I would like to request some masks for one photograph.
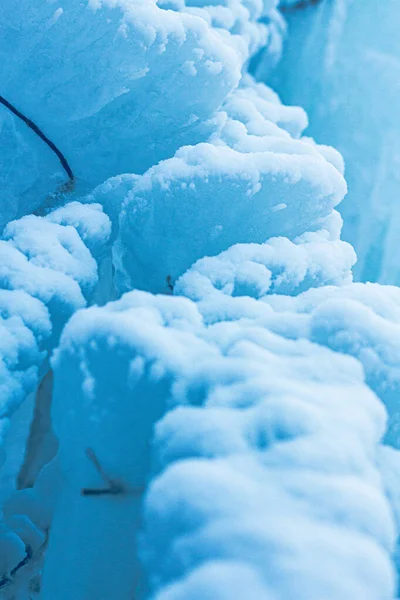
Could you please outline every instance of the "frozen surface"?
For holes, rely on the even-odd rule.
[[[400,291],[394,286],[353,282],[354,250],[341,236],[344,215],[345,238],[354,242],[361,258],[355,274],[396,283],[395,211],[386,191],[395,188],[396,129],[394,125],[395,59],[394,3],[365,2],[380,13],[387,43],[368,13],[347,0],[320,3],[290,16],[285,58],[275,77],[286,101],[289,93],[309,110],[311,125],[303,108],[285,105],[273,89],[248,73],[250,68],[265,80],[279,59],[286,25],[274,0],[65,0],[4,1],[0,9],[0,92],[37,123],[65,154],[76,176],[75,186],[64,187],[65,177],[54,155],[18,120],[0,108],[0,326],[0,456],[11,417],[13,427],[19,407],[34,403],[30,435],[17,450],[25,459],[16,479],[20,490],[8,494],[0,509],[0,595],[12,600],[60,600],[294,600],[393,600],[396,596],[400,493],[398,472],[400,441]],[[361,72],[376,64],[376,78],[390,93],[374,91]],[[378,156],[380,180],[372,203],[370,193]],[[351,192],[346,200],[345,162],[331,142],[345,153]],[[382,138],[371,153],[368,139]],[[366,116],[377,106],[377,123]],[[359,93],[366,98],[361,111]]]
[[[399,94],[400,44],[397,30],[400,17],[400,4],[395,0],[365,0],[362,4],[349,0],[324,1],[307,9],[286,13],[288,28],[283,57],[273,77],[273,83],[285,102],[300,104],[307,110],[310,121],[309,133],[319,142],[333,145],[344,155],[349,193],[340,208],[344,221],[343,238],[354,245],[359,259],[354,273],[359,280],[399,284],[400,278],[397,256],[399,219],[398,197],[399,193],[400,124],[397,108]],[[258,67],[261,77],[263,72],[262,62]]]
[[[303,111],[283,107],[274,95],[264,86],[258,86],[250,79],[225,102],[209,142],[181,148],[173,158],[160,163],[132,182],[131,190],[126,194],[125,185],[121,187],[126,196],[122,203],[119,236],[116,247],[117,286],[121,292],[135,287],[156,292],[166,292],[191,264],[205,255],[215,255],[236,243],[261,243],[274,236],[282,235],[292,240],[304,233],[324,229],[333,240],[339,237],[341,224],[333,210],[346,193],[346,185],[342,175],[342,165],[334,153],[329,154],[308,140],[297,139],[306,123]],[[153,232],[157,232],[157,247],[153,242]]]
[[[83,2],[77,0],[33,3],[27,0],[17,3],[7,0],[1,7],[2,34],[0,45],[0,60],[4,66],[0,78],[2,95],[37,124],[65,155],[77,179],[78,189],[84,189],[122,172],[142,172],[160,159],[172,155],[179,145],[201,139],[199,124],[208,119],[239,80],[242,56],[227,36],[222,36],[198,16],[159,9],[154,0],[111,0]],[[65,175],[53,153],[22,123],[0,106],[0,125],[5,140],[0,155],[6,198],[0,224],[44,204],[47,195],[55,191]],[[175,107],[179,97],[179,112]]]

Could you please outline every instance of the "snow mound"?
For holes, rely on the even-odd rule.
[[[145,498],[144,529],[139,549],[155,599],[195,597],[232,598],[232,581],[254,584],[254,598],[292,598],[294,594],[303,599],[392,598],[393,576],[390,557],[394,544],[393,522],[375,463],[379,441],[385,428],[385,408],[365,384],[359,362],[305,340],[288,340],[256,325],[247,327],[235,322],[205,327],[195,304],[186,299],[133,292],[105,307],[78,311],[65,329],[53,364],[56,376],[54,420],[60,443],[60,458],[66,482],[55,519],[45,578],[44,598],[53,598],[56,588],[63,598],[84,598],[79,576],[82,572],[91,595],[118,587],[122,594],[140,593],[143,575],[136,561],[138,538],[132,533],[151,463],[154,474]],[[138,490],[133,498],[107,499],[98,504],[81,494],[82,488],[98,488],[103,485],[86,449],[93,449],[104,471],[128,490]],[[81,524],[74,557],[69,554],[64,538],[70,519]],[[79,553],[80,571],[71,568]],[[121,565],[135,565],[127,573]],[[153,450],[151,444],[156,420]]]
[[[278,0],[214,0],[210,3],[210,0],[157,0],[159,6],[163,8],[185,12],[201,17],[211,26],[217,30],[227,30],[233,35],[232,43],[236,44],[239,51],[243,52],[246,57],[255,53],[262,47],[267,47],[272,54],[276,51],[272,44],[274,31],[270,18],[276,7]]]
[[[328,285],[343,285],[352,282],[351,268],[356,259],[353,249],[350,245],[338,240],[332,241],[316,234],[303,241],[300,237],[295,243],[286,238],[271,238],[264,244],[237,244],[215,257],[199,259],[177,282],[174,291],[175,295],[182,295],[197,301],[208,298],[212,293],[221,293],[234,297],[248,296],[257,300],[268,294],[280,294],[294,296],[310,288]]]
[[[307,334],[311,339],[336,351],[354,356],[362,363],[368,385],[376,392],[386,405],[389,414],[388,429],[386,435],[386,441],[395,447],[400,449],[400,413],[397,400],[400,388],[399,358],[400,354],[400,294],[398,288],[373,284],[354,284],[340,288],[330,287],[316,291],[310,290],[294,299],[271,297],[264,298],[274,310],[307,315]]]
[[[195,301],[206,323],[211,324],[238,321],[250,328],[257,324],[291,339],[305,338],[338,352],[356,357],[363,366],[367,383],[385,404],[389,415],[386,442],[400,449],[400,413],[397,400],[400,389],[399,364],[400,348],[400,294],[397,287],[351,283],[351,268],[355,258],[352,248],[344,242],[329,239],[324,232],[303,235],[293,243],[285,238],[272,239],[263,245],[251,244],[238,244],[217,256],[199,260],[178,280],[174,288],[174,294],[185,296]]]
[[[36,389],[49,367],[49,355],[58,342],[61,331],[72,314],[93,299],[98,280],[99,267],[106,256],[111,230],[111,223],[98,204],[84,205],[72,203],[50,213],[47,217],[28,216],[8,224],[0,242],[0,376],[1,405],[0,410],[0,440],[1,462],[6,461],[7,435],[10,420],[23,401]],[[57,479],[59,470],[53,466],[40,473],[34,488],[13,493],[2,507],[2,520],[0,524],[0,558],[1,588],[7,594],[14,594],[17,585],[19,590],[26,590],[30,580],[40,572],[58,486]],[[31,563],[29,568],[23,569],[25,560]],[[46,417],[42,414],[43,425]]]
[[[303,109],[282,104],[275,92],[246,72],[251,67],[267,73],[279,56],[285,25],[273,0],[23,0],[18,4],[5,0],[2,10],[0,93],[34,121],[65,155],[76,177],[68,186],[56,155],[5,107],[0,106],[0,180],[4,199],[0,213],[0,440],[4,437],[11,416],[41,380],[34,412],[45,417],[45,442],[26,447],[26,488],[6,499],[0,524],[0,588],[10,597],[30,596],[29,579],[37,583],[50,524],[51,530],[40,596],[43,600],[136,599],[170,600],[270,600],[392,600],[395,594],[394,560],[398,554],[399,511],[398,450],[382,445],[382,440],[400,449],[398,397],[400,390],[400,292],[395,288],[351,283],[355,252],[340,239],[342,220],[336,208],[346,194],[343,159],[338,152],[303,135],[309,121]],[[315,58],[311,65],[334,67],[338,40],[346,24],[345,3],[320,4],[321,23],[334,10],[328,53]],[[57,458],[40,473],[46,440],[54,433],[60,446]],[[319,105],[320,115],[337,109],[339,104]],[[320,74],[317,67],[311,74],[317,85]],[[301,59],[304,46],[295,47]],[[44,397],[47,413],[40,413]]]
[[[9,416],[19,404],[36,386],[45,366],[45,360],[49,352],[57,343],[64,325],[76,310],[85,306],[93,296],[98,280],[98,264],[95,259],[101,260],[104,255],[111,229],[109,220],[99,205],[84,206],[75,203],[52,212],[46,217],[28,216],[8,224],[0,241],[0,325],[2,333],[0,337],[1,401],[1,414],[3,418]]]
[[[305,232],[323,228],[333,209],[341,200],[345,192],[345,185],[341,174],[321,156],[313,156],[284,152],[263,152],[241,153],[228,147],[201,144],[194,147],[182,148],[175,157],[152,168],[136,182],[123,207],[117,250],[117,285],[121,291],[137,288],[155,292],[168,291],[168,282],[173,282],[197,260],[205,255],[216,255],[235,243],[261,243],[277,235],[283,235],[292,240]],[[157,257],[153,243],[154,235],[157,237]]]

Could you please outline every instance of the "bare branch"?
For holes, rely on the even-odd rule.
[[[102,488],[83,488],[80,495],[87,496],[119,495],[130,493],[136,495],[141,495],[144,491],[144,487],[139,487],[129,488],[119,481],[109,477],[105,472],[92,448],[86,448],[86,454],[88,458],[93,464],[100,476],[106,484],[106,487]]]
[[[293,4],[288,5],[284,5],[280,7],[280,11],[283,13],[287,13],[294,12],[296,11],[305,9],[318,4],[323,0],[299,0],[299,1]]]

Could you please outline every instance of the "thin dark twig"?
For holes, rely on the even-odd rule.
[[[122,482],[111,478],[106,474],[95,453],[91,448],[86,448],[86,454],[88,458],[92,463],[100,476],[107,485],[107,487],[101,488],[83,488],[80,495],[87,496],[117,495],[125,494],[129,491],[137,495],[141,495],[144,491],[144,487],[137,487],[128,489]]]
[[[32,557],[32,550],[28,544],[25,549],[26,550],[26,554],[24,558],[10,571],[9,576],[5,575],[0,581],[0,589],[4,587],[8,584],[12,582],[12,579],[19,570],[28,564],[28,563]]]
[[[113,495],[119,495],[125,493],[125,488],[121,485],[114,485],[107,488],[83,488],[81,491],[81,495],[86,496],[92,496]]]
[[[99,474],[104,481],[109,485],[113,483],[112,479],[106,474],[97,457],[95,453],[92,448],[88,448],[84,451],[89,459],[94,465]]]
[[[15,566],[10,572],[10,574],[12,577],[22,568],[29,562],[33,555],[31,547],[28,544],[25,549],[26,549],[26,555],[22,561]]]
[[[71,168],[69,165],[67,160],[63,154],[58,148],[41,130],[33,121],[28,118],[21,112],[12,104],[2,96],[0,94],[0,103],[21,120],[55,153],[59,160],[62,166],[69,178],[72,183],[75,179],[75,178]]]
[[[170,291],[173,292],[174,288],[171,275],[168,275],[166,278],[167,286]]]
[[[304,9],[318,4],[322,1],[320,0],[299,0],[299,1],[293,4],[289,5],[284,5],[280,7],[280,11],[283,13],[287,13],[296,11]]]

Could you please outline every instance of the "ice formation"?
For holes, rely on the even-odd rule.
[[[67,479],[54,525],[56,532],[49,548],[49,578],[44,583],[45,597],[108,597],[117,586],[123,597],[141,597],[143,574],[135,564],[138,543],[154,598],[234,597],[233,580],[245,587],[249,578],[258,584],[250,592],[253,599],[271,597],[289,598],[296,592],[299,598],[361,598],[392,597],[393,575],[388,555],[394,544],[393,522],[373,458],[385,424],[385,410],[363,381],[362,366],[353,359],[304,340],[289,340],[251,322],[247,326],[231,321],[206,327],[194,302],[133,291],[109,306],[78,312],[67,326],[53,364],[55,369],[54,422],[60,441],[60,459]],[[89,459],[83,459],[87,447],[93,448],[105,472],[125,486],[120,498],[93,504],[79,492],[84,488],[100,489],[104,484]],[[151,462],[152,425],[165,413],[155,429],[152,471],[155,475],[144,502],[144,535],[139,543],[133,534],[138,502],[145,485]],[[72,568],[77,560],[82,569]]]
[[[96,0],[83,3],[78,0],[53,2],[24,0],[17,5],[8,0],[2,6],[2,35],[0,53],[4,67],[1,78],[3,95],[42,128],[68,159],[77,180],[78,189],[89,188],[110,176],[126,172],[141,173],[157,161],[171,154],[178,146],[201,138],[201,126],[213,113],[239,80],[242,57],[234,45],[223,41],[216,31],[201,18],[185,13],[180,14],[157,7],[155,0]],[[23,125],[0,106],[5,142],[0,155],[3,173],[8,173],[5,184],[9,196],[2,211],[3,222],[37,208],[56,187],[60,180],[59,165],[53,154]],[[18,161],[12,160],[17,152],[20,156]],[[179,96],[179,110],[175,109]]]
[[[347,192],[342,155],[326,143],[340,141],[327,136],[306,137],[308,118],[303,108],[288,106],[260,78],[276,66],[278,75],[294,63],[289,27],[286,59],[278,64],[286,26],[276,0],[64,0],[13,3],[5,0],[2,16],[0,92],[37,123],[68,158],[76,177],[75,187],[63,185],[65,176],[54,154],[19,120],[0,105],[0,174],[4,199],[0,213],[0,328],[1,449],[3,453],[0,534],[0,593],[6,598],[53,600],[237,600],[394,600],[397,596],[398,535],[400,528],[400,408],[400,290],[394,286],[352,282],[356,253],[342,237],[341,203]],[[338,0],[295,10],[301,29],[315,13],[332,39],[331,56],[340,51],[338,24],[346,23],[355,3]],[[329,108],[321,100],[324,113],[310,110],[311,126],[328,123]],[[296,2],[283,2],[291,27]]]
[[[98,281],[98,263],[104,256],[104,247],[110,234],[110,222],[99,205],[84,206],[74,203],[68,207],[55,210],[46,217],[27,216],[17,221],[10,222],[4,230],[0,244],[1,261],[0,272],[1,323],[2,327],[1,381],[2,397],[1,413],[4,418],[34,389],[50,350],[56,346],[63,327],[75,310],[82,308],[93,295]]]
[[[307,110],[310,120],[309,133],[320,142],[333,144],[344,155],[349,193],[340,208],[344,221],[343,237],[355,246],[358,257],[355,273],[358,280],[379,282],[398,285],[400,281],[397,257],[399,219],[398,202],[399,176],[399,142],[400,126],[396,107],[399,94],[399,70],[400,48],[397,32],[400,15],[400,4],[395,0],[367,0],[365,9],[352,0],[322,0],[306,10],[287,13],[288,27],[283,56],[272,82],[287,103],[299,103]],[[260,76],[264,68],[270,69],[267,56],[266,67],[259,63]],[[380,21],[377,28],[374,16]]]

